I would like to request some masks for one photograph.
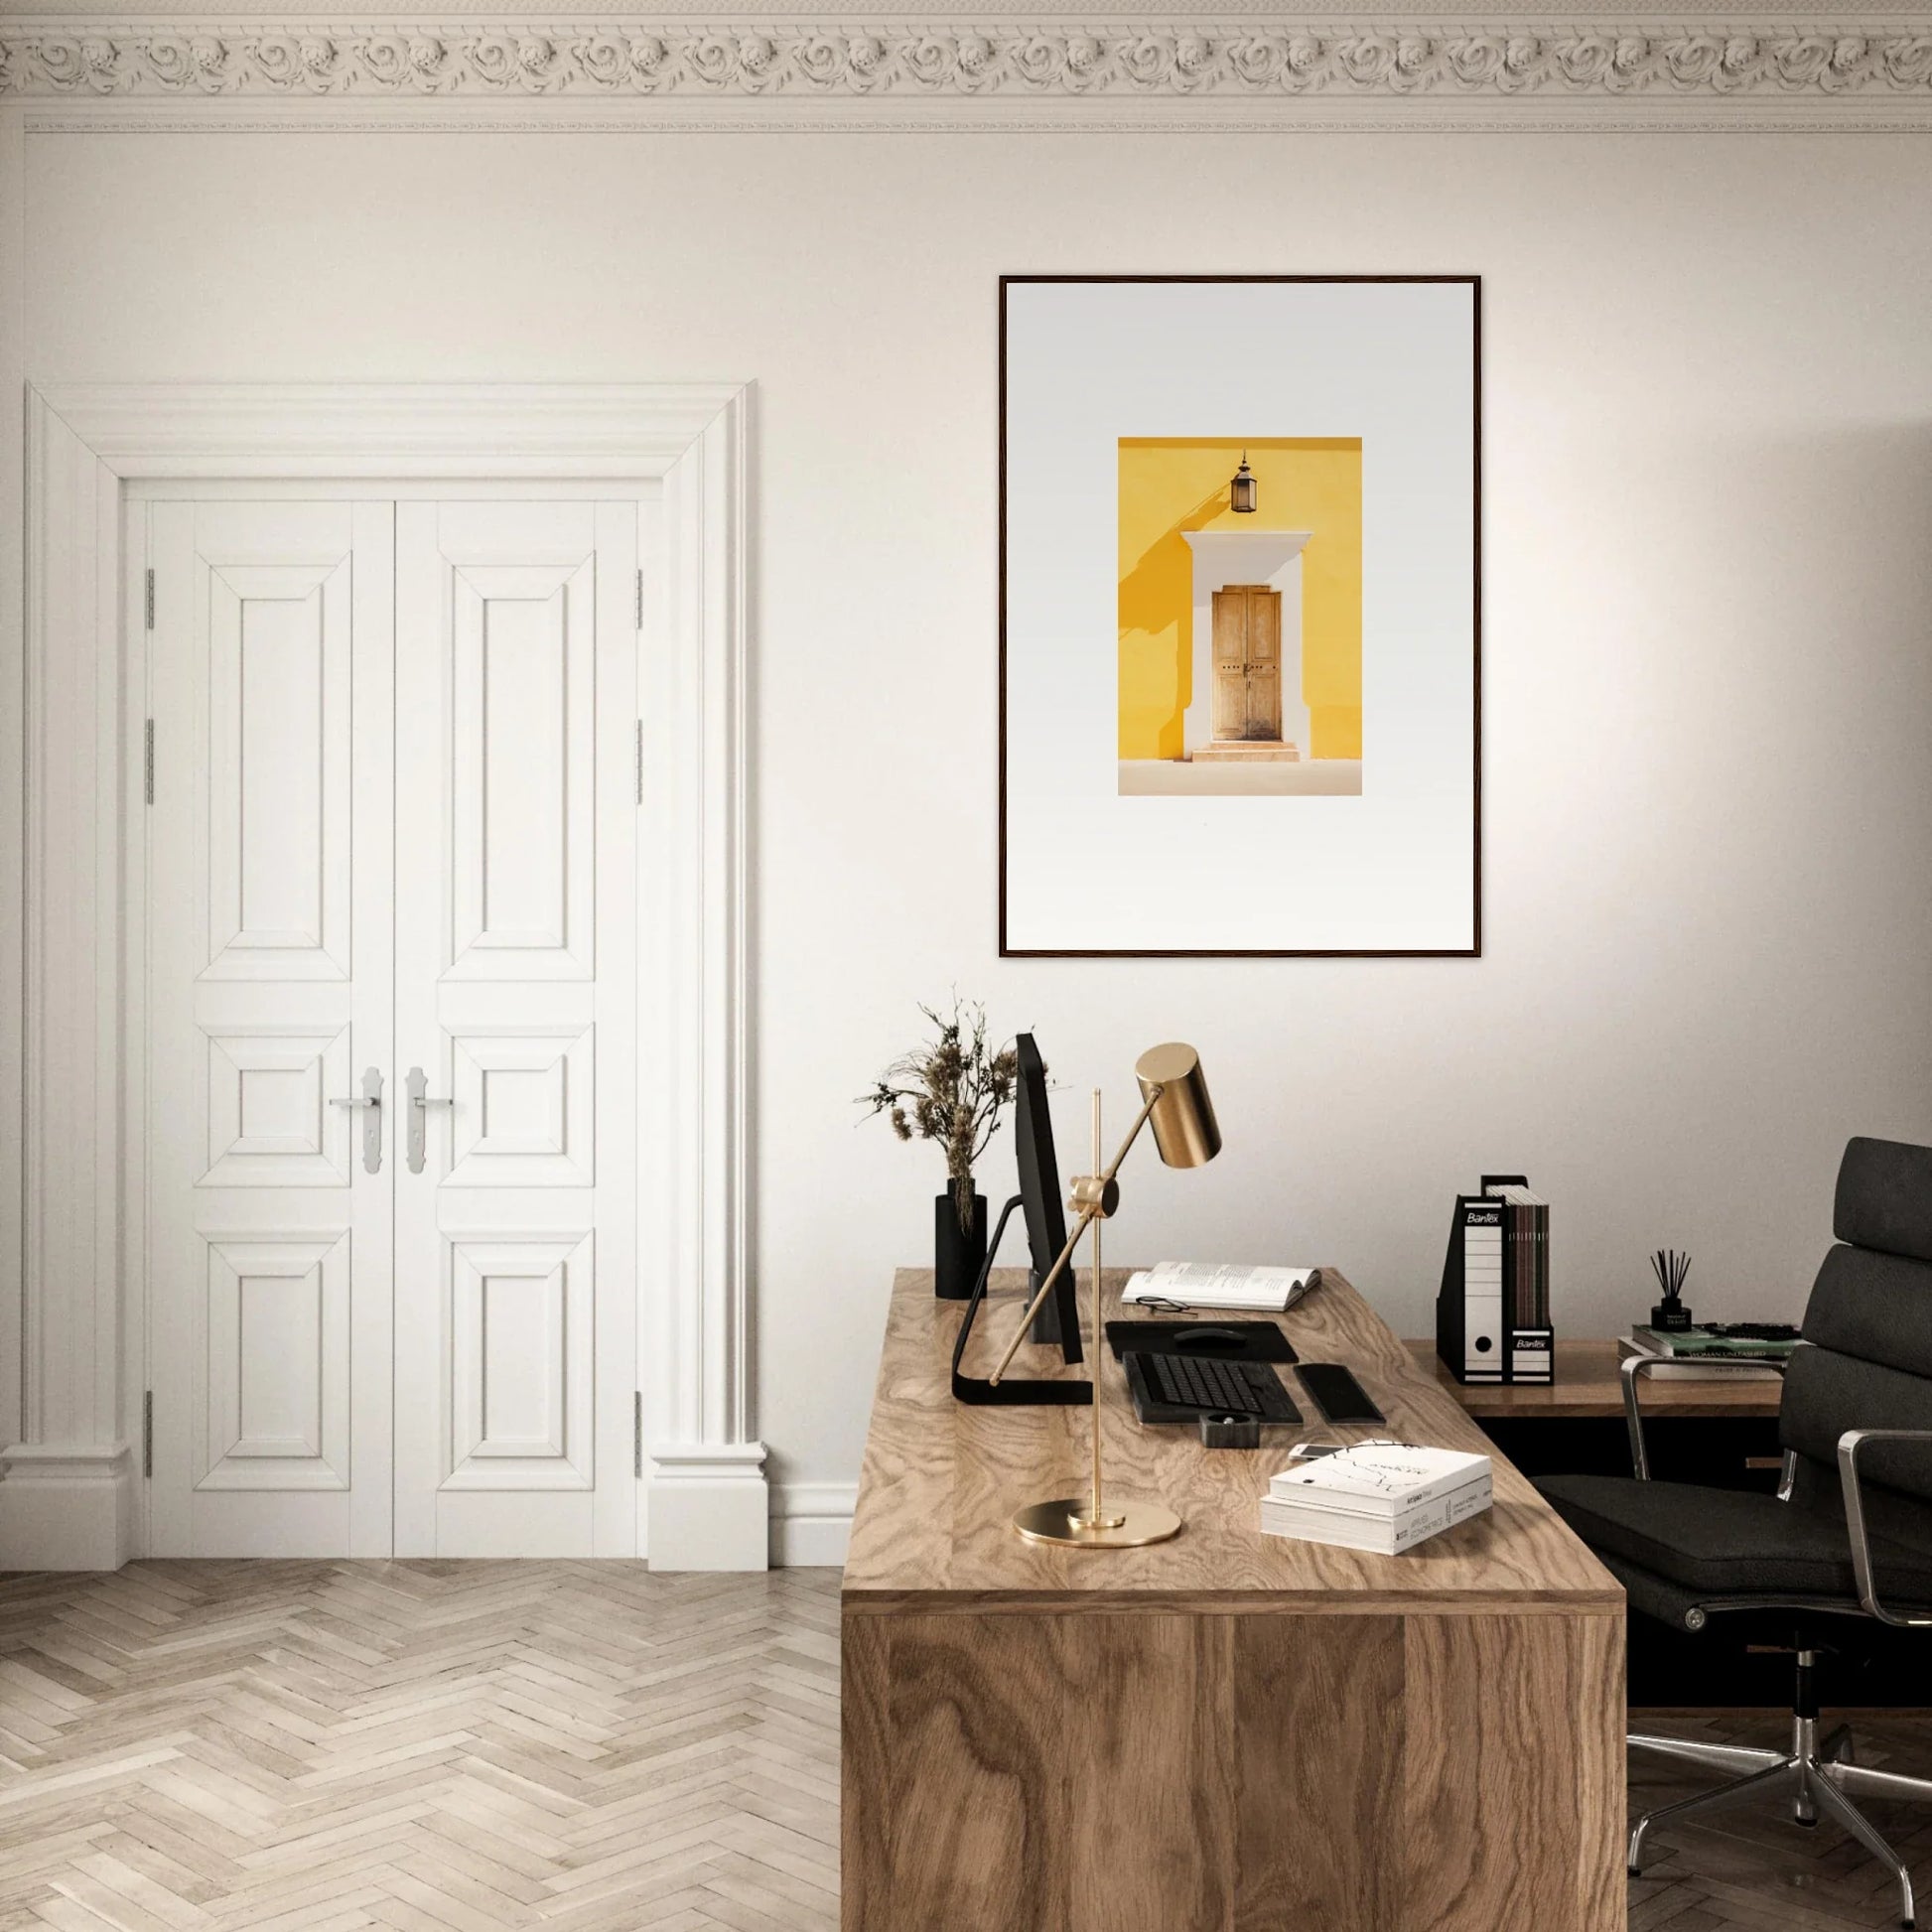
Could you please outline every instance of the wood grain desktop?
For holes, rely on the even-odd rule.
[[[947,1368],[962,1305],[935,1303],[927,1272],[896,1277],[844,1585],[843,1927],[852,1932],[1604,1932],[1623,1923],[1623,1598],[1620,1588],[1511,1465],[1497,1457],[1493,1510],[1399,1558],[1262,1536],[1257,1501],[1294,1443],[1374,1435],[1494,1452],[1470,1420],[1337,1273],[1282,1322],[1303,1359],[1346,1361],[1389,1417],[1388,1429],[1276,1431],[1262,1451],[1207,1450],[1185,1430],[1142,1428],[1109,1351],[1102,1405],[1109,1486],[1168,1502],[1186,1524],[1173,1543],[1121,1553],[1027,1545],[1007,1525],[1018,1505],[1083,1484],[1088,1410],[965,1408],[951,1399]],[[987,1370],[1020,1312],[1021,1272],[1000,1270],[983,1323]],[[1029,1347],[1015,1371],[1081,1375]],[[1126,1271],[1108,1273],[1110,1316],[1136,1316],[1117,1305]]]

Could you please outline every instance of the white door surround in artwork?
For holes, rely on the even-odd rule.
[[[251,478],[271,491],[315,479],[654,481],[660,493],[662,579],[649,587],[637,724],[639,952],[636,1014],[643,1078],[636,1122],[638,1481],[636,1545],[660,1568],[758,1568],[767,1560],[767,1490],[751,1409],[747,1213],[746,700],[749,387],[742,385],[182,385],[34,388],[28,393],[26,681],[27,763],[25,1269],[19,1304],[0,1314],[23,1338],[20,1420],[0,1451],[0,1565],[28,1568],[113,1568],[144,1548],[141,1466],[147,1352],[142,975],[147,913],[139,887],[146,798],[145,586],[139,548],[126,540],[126,483]]]
[[[1212,739],[1212,602],[1214,593],[1232,584],[1261,584],[1282,594],[1281,650],[1282,740],[1298,747],[1304,759],[1311,755],[1310,716],[1302,684],[1302,553],[1312,532],[1305,531],[1200,530],[1181,532],[1192,553],[1192,612],[1191,694],[1183,719],[1183,754],[1189,755]]]

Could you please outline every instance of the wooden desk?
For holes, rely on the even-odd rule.
[[[1555,1383],[1546,1387],[1459,1384],[1438,1357],[1434,1340],[1412,1339],[1406,1344],[1421,1365],[1468,1414],[1480,1418],[1587,1419],[1622,1421],[1624,1412],[1617,1343],[1610,1339],[1558,1340],[1555,1346]],[[1731,1376],[1702,1380],[1682,1380],[1653,1374],[1645,1378],[1640,1392],[1644,1415],[1709,1418],[1774,1418],[1778,1412],[1781,1382]]]
[[[1561,1472],[1628,1477],[1632,1466],[1614,1339],[1558,1339],[1555,1384],[1544,1388],[1457,1384],[1438,1360],[1431,1339],[1407,1343],[1422,1369],[1461,1406],[1516,1467],[1535,1478]],[[1782,1382],[1735,1377],[1695,1380],[1650,1376],[1640,1386],[1652,1474],[1659,1479],[1771,1493],[1778,1483],[1781,1461],[1777,1415]],[[1717,1626],[1695,1636],[1640,1617],[1631,1623],[1627,1656],[1627,1697],[1632,1708],[1691,1705],[1789,1707],[1789,1660],[1752,1649],[1741,1635]],[[1899,1672],[1868,1671],[1855,1698],[1861,1705],[1922,1702],[1909,1658]]]
[[[1496,1459],[1494,1509],[1398,1559],[1261,1536],[1257,1501],[1297,1436],[1260,1451],[1209,1451],[1182,1431],[1142,1429],[1109,1353],[1102,1410],[1109,1480],[1170,1504],[1186,1525],[1175,1541],[1132,1553],[1063,1550],[1025,1543],[1007,1525],[1015,1507],[1083,1485],[1089,1410],[958,1406],[947,1373],[961,1307],[934,1302],[927,1272],[897,1276],[843,1588],[843,1927],[849,1932],[1607,1932],[1624,1925],[1623,1600],[1620,1588],[1509,1463]],[[1304,1359],[1345,1359],[1404,1437],[1488,1451],[1486,1439],[1337,1273],[1324,1270],[1324,1286],[1283,1323]],[[971,1365],[984,1374],[1019,1316],[1019,1271],[1000,1271]],[[1033,1347],[1016,1364],[1047,1373]]]

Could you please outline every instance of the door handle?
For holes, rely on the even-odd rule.
[[[332,1098],[330,1105],[365,1110],[362,1131],[363,1166],[370,1174],[379,1173],[382,1160],[382,1075],[375,1066],[366,1069],[362,1078],[363,1093],[359,1096]]]
[[[409,1097],[407,1156],[409,1170],[413,1174],[424,1172],[426,1157],[426,1134],[428,1109],[432,1107],[452,1108],[455,1102],[449,1097],[430,1097],[427,1092],[427,1075],[419,1065],[410,1069],[405,1082]]]

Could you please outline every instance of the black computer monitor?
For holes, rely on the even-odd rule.
[[[1066,1232],[1053,1140],[1044,1065],[1032,1035],[1017,1035],[1016,1152],[1021,1191],[1007,1202],[996,1226],[985,1264],[964,1311],[953,1348],[951,1384],[955,1397],[964,1403],[986,1405],[1078,1405],[1092,1402],[1092,1387],[1087,1380],[1052,1380],[1008,1376],[998,1383],[966,1372],[965,1365],[975,1322],[1006,1227],[1016,1208],[1022,1212],[1030,1241],[1030,1302],[1065,1245]],[[1058,1346],[1066,1364],[1083,1361],[1073,1270],[1069,1264],[1035,1317],[1031,1339]]]
[[[1016,1099],[1016,1152],[1022,1201],[1031,1255],[1030,1294],[1035,1294],[1066,1243],[1066,1232],[1049,1106],[1045,1067],[1032,1034],[1019,1034],[1015,1039],[1018,1068]],[[1031,1335],[1035,1342],[1060,1345],[1065,1362],[1076,1363],[1083,1359],[1076,1306],[1073,1268],[1069,1266],[1035,1318]]]

